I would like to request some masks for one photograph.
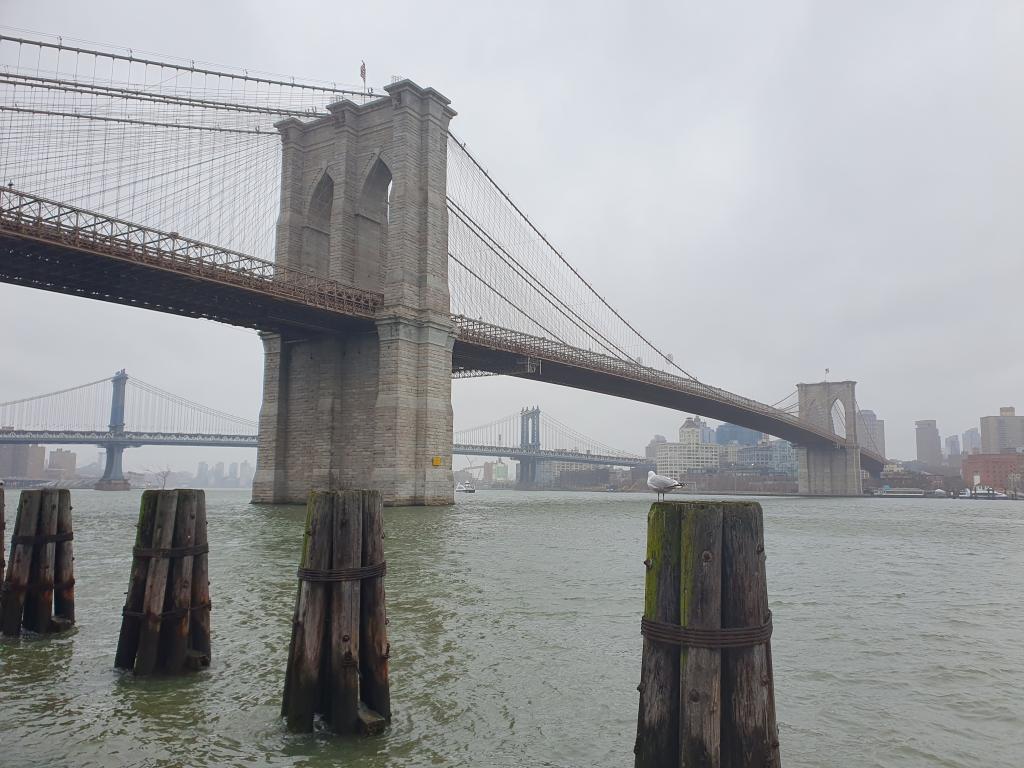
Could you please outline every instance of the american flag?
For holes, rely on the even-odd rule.
[[[360,70],[360,77],[365,83],[366,79],[366,68],[365,61],[362,60]]]

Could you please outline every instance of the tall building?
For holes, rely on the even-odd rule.
[[[877,418],[875,413],[870,410],[862,410],[857,412],[857,431],[858,441],[861,446],[875,451],[885,458],[885,421]]]
[[[211,487],[211,479],[208,462],[200,462],[198,465],[196,474],[195,483],[199,488],[204,488]]]
[[[254,476],[254,469],[252,465],[247,459],[241,462],[239,470],[239,482],[241,487],[249,487],[252,485]]]
[[[710,428],[707,423],[698,417],[688,417],[679,430],[679,442],[686,444],[713,444],[716,442],[715,437],[715,431]]]
[[[951,435],[945,439],[945,452],[948,458],[959,457],[961,453],[960,443],[960,439],[958,435]]]
[[[980,421],[981,431],[981,453],[988,454],[1011,453],[1024,446],[1024,416],[1016,415],[1014,407],[1000,407],[998,416],[983,416]]]
[[[13,478],[26,479],[43,479],[45,475],[45,465],[46,451],[45,447],[36,445],[27,445],[8,444],[0,446],[0,478],[9,479]]]
[[[916,433],[917,460],[927,466],[939,468],[942,464],[942,458],[941,440],[935,419],[915,421]]]
[[[663,435],[655,435],[645,449],[645,457],[653,461],[656,457],[657,446],[667,443],[667,438]]]
[[[722,446],[731,442],[736,442],[742,445],[757,445],[762,440],[762,433],[754,430],[728,423],[723,423],[715,429],[716,437],[715,441]]]
[[[976,454],[981,452],[981,437],[978,428],[971,428],[962,433],[962,452],[969,455]]]

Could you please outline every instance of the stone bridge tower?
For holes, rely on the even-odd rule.
[[[277,225],[276,262],[383,295],[383,306],[375,325],[343,333],[264,334],[265,372],[253,501],[275,503],[304,502],[312,487],[366,487],[380,489],[388,505],[444,504],[453,502],[451,368],[454,335],[448,284],[448,225],[446,201],[447,127],[455,113],[439,92],[404,80],[385,87],[386,96],[362,105],[346,100],[327,106],[330,115],[306,122],[291,117],[277,124],[283,143],[281,209]]]
[[[800,495],[858,496],[863,494],[859,443],[857,437],[855,382],[850,381],[797,384],[799,417],[837,433],[846,440],[844,445],[828,446],[798,446],[799,470],[799,491]]]

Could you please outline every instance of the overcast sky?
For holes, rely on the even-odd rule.
[[[770,403],[831,368],[830,379],[856,379],[859,404],[885,418],[889,456],[914,458],[913,421],[936,418],[943,436],[964,431],[1001,406],[1024,404],[1024,2],[894,2],[447,3],[443,2],[179,2],[167,4],[0,0],[4,25],[295,76],[356,83],[361,59],[377,87],[399,74],[445,93],[459,112],[451,127],[578,268],[630,320],[703,381]],[[251,331],[0,285],[1,401],[99,378],[120,368],[182,396],[240,415],[256,417],[261,395],[262,347]],[[499,377],[454,382],[455,428],[469,428],[533,403],[586,434],[623,449],[640,450],[655,431],[672,436],[684,417],[666,409]],[[126,465],[195,468],[195,460],[251,460],[253,452],[148,448],[128,453]]]

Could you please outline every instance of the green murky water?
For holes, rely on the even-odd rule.
[[[449,508],[385,510],[394,721],[386,736],[369,739],[289,735],[278,716],[304,511],[250,505],[242,492],[208,491],[214,662],[210,670],[180,679],[135,679],[112,669],[139,495],[75,491],[74,502],[78,627],[69,637],[0,639],[0,765],[7,766],[629,766],[632,762],[641,644],[646,495],[477,493]],[[825,500],[765,498],[769,590],[776,627],[773,646],[783,763],[788,767],[947,766],[1020,767],[1024,750],[1024,503],[945,500]]]

